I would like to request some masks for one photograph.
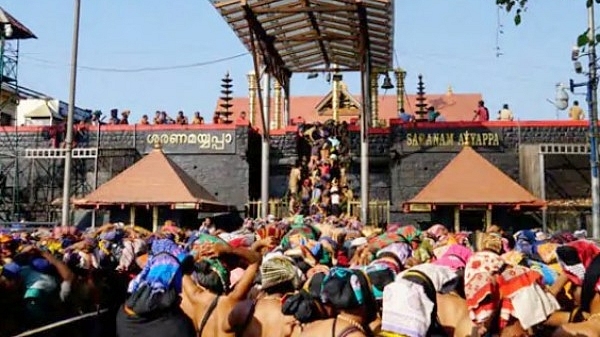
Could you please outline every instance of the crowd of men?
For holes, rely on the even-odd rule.
[[[107,313],[46,330],[36,336],[263,336],[267,337],[308,336],[600,336],[600,248],[581,233],[559,232],[552,235],[535,230],[523,230],[510,235],[494,225],[479,233],[451,233],[441,224],[422,231],[413,226],[391,224],[381,231],[365,227],[356,218],[298,214],[289,218],[247,219],[242,227],[232,232],[224,232],[207,223],[192,231],[168,220],[155,234],[139,227],[121,224],[109,224],[97,229],[81,232],[72,227],[56,227],[54,231],[6,232],[0,236],[0,316],[0,336],[9,336],[66,318],[108,308]]]

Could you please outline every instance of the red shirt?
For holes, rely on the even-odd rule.
[[[477,110],[477,121],[483,122],[488,121],[489,121],[489,113],[487,108],[483,107],[479,107]]]

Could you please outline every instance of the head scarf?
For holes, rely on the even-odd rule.
[[[470,249],[462,245],[458,244],[454,244],[449,247],[442,256],[438,257],[434,264],[448,267],[454,270],[463,269],[466,267],[467,262],[473,253]]]
[[[298,281],[298,272],[296,267],[288,258],[282,257],[273,257],[263,262],[260,267],[261,279],[261,287],[264,289],[270,288],[286,282],[292,282],[296,288]]]
[[[368,297],[373,295],[370,292],[371,286],[362,271],[336,267],[331,269],[329,273],[324,279],[321,285],[321,290],[320,295],[323,303],[328,303],[338,310],[348,310],[355,309],[364,305],[368,304]]]
[[[130,283],[128,289],[128,293],[134,293],[141,285],[146,284],[150,286],[153,293],[162,292],[172,287],[179,293],[181,290],[182,274],[180,264],[186,256],[184,252],[174,241],[166,239],[159,239],[152,242],[151,253],[148,261],[142,270]]]

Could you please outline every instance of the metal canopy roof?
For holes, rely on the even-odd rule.
[[[334,64],[341,71],[359,71],[365,60],[359,51],[367,49],[370,53],[371,66],[375,69],[387,70],[393,68],[394,0],[210,0],[248,49],[253,52],[256,45],[266,66],[272,71],[284,72],[287,74],[274,74],[275,78],[289,77],[292,72],[311,72],[328,70]]]

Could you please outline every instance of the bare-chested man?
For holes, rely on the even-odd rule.
[[[285,316],[282,312],[282,300],[285,295],[295,291],[299,282],[299,275],[296,267],[288,258],[282,257],[274,257],[264,261],[260,268],[261,276],[261,286],[262,294],[260,294],[257,300],[253,319],[241,335],[245,337],[285,337],[290,336],[291,332],[286,324],[281,323],[294,320],[293,316]]]
[[[296,164],[292,168],[289,177],[289,181],[288,183],[290,196],[296,197],[298,193],[299,189],[299,185],[301,178],[301,169],[300,162],[296,162]]]
[[[335,337],[368,337],[375,336],[368,325],[376,319],[377,311],[372,309],[376,307],[375,299],[372,293],[365,275],[360,271],[343,268],[333,268],[324,279],[321,290],[321,298],[324,299],[326,304],[336,309],[338,313],[334,318],[316,321],[307,325],[300,333],[300,337],[328,336]],[[353,285],[360,285],[358,288]]]
[[[236,304],[244,300],[252,287],[254,280],[261,262],[261,255],[254,251],[242,248],[233,248],[229,246],[220,244],[212,245],[200,252],[200,256],[215,258],[230,254],[246,261],[248,265],[244,273],[231,292],[225,293],[225,285],[221,284],[219,288],[216,284],[197,284],[190,275],[184,275],[183,280],[183,295],[182,308],[194,322],[198,336],[215,337],[236,336],[228,320],[230,313]],[[226,283],[224,279],[227,275],[218,275],[212,280],[220,280]],[[208,266],[209,272],[217,272],[214,267]]]

